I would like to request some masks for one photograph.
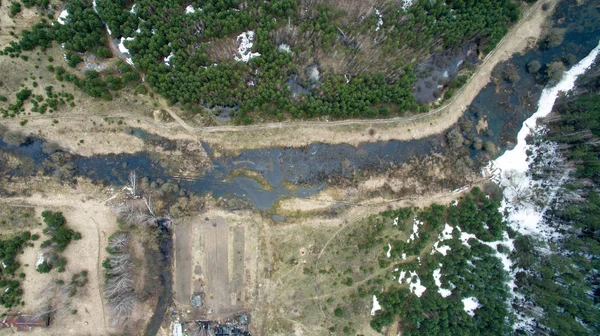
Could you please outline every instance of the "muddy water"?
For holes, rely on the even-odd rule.
[[[239,198],[251,203],[256,209],[268,209],[279,199],[286,196],[307,197],[322,189],[327,181],[337,178],[350,178],[355,174],[366,169],[380,172],[392,167],[401,165],[412,157],[442,151],[442,136],[433,136],[428,138],[405,142],[397,141],[365,143],[356,147],[344,144],[334,145],[316,143],[304,148],[272,148],[242,151],[238,156],[212,158],[212,168],[205,172],[199,172],[198,176],[185,179],[168,175],[164,166],[168,164],[153,157],[151,153],[143,152],[133,154],[105,155],[90,157],[72,156],[71,160],[76,166],[76,174],[109,184],[122,185],[126,183],[127,172],[134,170],[153,181],[159,179],[174,181],[186,190],[201,194],[210,193],[216,198]],[[47,168],[43,168],[42,162],[49,160],[50,156],[42,151],[42,139],[33,139],[21,146],[10,146],[0,140],[0,148],[21,156],[33,159],[37,167],[47,173],[52,172]],[[228,178],[229,174],[241,170],[251,170],[259,173],[270,186],[266,188],[254,179],[243,177]],[[24,171],[18,169],[8,172],[8,175],[24,175]],[[203,145],[208,153],[213,153],[208,145]]]
[[[458,49],[448,51],[432,56],[424,62],[415,67],[415,73],[417,80],[414,87],[413,94],[417,103],[422,104],[435,102],[441,97],[443,88],[449,84],[466,62],[474,65],[478,63],[477,54],[477,44],[471,43]]]

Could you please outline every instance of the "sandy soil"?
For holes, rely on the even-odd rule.
[[[113,331],[107,323],[108,317],[103,306],[103,296],[99,285],[104,281],[100,265],[106,253],[105,248],[108,236],[117,229],[115,214],[104,204],[103,199],[92,198],[88,195],[101,195],[98,187],[82,183],[77,191],[56,185],[50,179],[45,187],[54,192],[36,193],[28,197],[2,198],[0,202],[4,202],[34,206],[38,215],[44,210],[62,211],[67,220],[67,225],[82,234],[82,239],[71,243],[62,254],[68,259],[67,270],[64,274],[53,272],[46,274],[41,274],[34,270],[40,243],[44,236],[35,243],[35,248],[27,248],[22,256],[21,263],[30,265],[25,268],[26,278],[23,284],[25,306],[22,311],[28,313],[38,310],[44,304],[40,296],[40,292],[60,277],[69,282],[71,274],[84,270],[88,271],[88,283],[81,292],[72,300],[72,309],[78,310],[76,315],[68,315],[52,322],[51,327],[47,329],[36,328],[31,333],[43,335],[106,335]]]

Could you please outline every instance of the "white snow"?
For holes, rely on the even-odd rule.
[[[183,336],[183,332],[181,323],[175,323],[173,327],[173,336]]]
[[[377,16],[378,20],[377,25],[375,31],[379,31],[383,25],[383,17],[379,10],[377,9],[375,9],[375,15]]]
[[[431,253],[432,256],[435,252],[438,252],[445,256],[447,255],[447,252],[451,250],[451,247],[446,245],[440,246],[438,246],[439,242],[435,242],[432,250]]]
[[[35,265],[36,268],[40,265],[45,261],[45,258],[43,252],[39,251],[38,254],[37,259]]]
[[[406,271],[402,270],[399,275],[398,282],[398,283],[402,283],[402,281],[406,275]]]
[[[392,247],[390,243],[388,243],[388,251],[386,253],[387,258],[390,258],[391,257],[391,253]]]
[[[470,247],[470,244],[468,242],[469,239],[473,238],[478,240],[478,237],[477,239],[476,235],[465,232],[463,232],[457,225],[457,228],[460,233],[460,239],[463,245],[469,247]]]
[[[419,277],[416,271],[411,271],[409,275],[406,280],[406,283],[409,284],[409,288],[411,293],[413,293],[419,297],[421,297],[427,288],[421,285],[421,282]],[[415,277],[416,278],[414,282],[412,281],[413,277]]]
[[[170,66],[170,59],[175,56],[174,55],[172,51],[171,51],[169,55],[163,59],[163,63],[169,66]]]
[[[57,22],[60,24],[64,25],[67,22],[65,21],[69,14],[67,10],[65,8],[59,15],[57,19]]]
[[[398,219],[400,218],[396,217],[394,220],[393,225],[398,225]]]
[[[490,164],[489,171],[497,170],[500,174],[494,177],[504,189],[504,197],[500,211],[509,210],[508,220],[512,227],[522,233],[536,235],[549,229],[540,225],[546,208],[540,209],[531,202],[522,202],[523,194],[533,186],[533,181],[527,174],[529,167],[529,161],[527,157],[527,150],[526,137],[537,129],[537,120],[548,115],[552,110],[554,104],[560,92],[565,92],[573,88],[577,77],[582,74],[590,67],[600,51],[600,44],[587,56],[565,73],[559,83],[552,87],[544,88],[538,104],[538,110],[530,118],[526,120],[517,137],[517,145],[512,149],[507,151]]]
[[[451,290],[445,289],[440,286],[442,286],[441,281],[441,269],[439,268],[433,271],[433,275],[435,283],[438,288],[438,292],[444,299],[452,294]],[[442,264],[439,264],[439,267],[442,267]]]
[[[129,38],[122,37],[118,46],[118,48],[121,53],[130,55],[129,50],[125,47],[124,43],[125,41],[129,41],[134,39],[133,37],[129,37]],[[133,65],[135,65],[134,64],[131,57],[129,57],[125,58],[125,60],[128,64]]]
[[[469,297],[462,300],[464,307],[464,311],[468,314],[473,317],[475,315],[474,311],[479,307],[479,301],[474,297]]]
[[[130,13],[135,14],[137,14],[137,4],[133,4],[132,9],[131,7]]]
[[[406,253],[402,253],[402,259],[405,260],[406,258]]]
[[[195,12],[197,11],[192,7],[194,6],[188,5],[186,8],[186,14],[196,13]]]
[[[419,236],[418,233],[419,229],[419,225],[423,225],[423,222],[419,221],[416,216],[415,216],[413,220],[413,231],[407,241],[407,243],[409,243],[416,238],[420,237]]]
[[[4,261],[1,262],[3,268],[6,268],[6,263],[5,265]]]
[[[241,34],[237,37],[237,41],[240,42],[240,46],[238,47],[238,51],[234,58],[235,61],[239,61],[248,62],[252,58],[260,56],[260,53],[252,53],[252,49],[254,36],[254,31],[249,31]]]
[[[452,249],[447,245],[439,246],[439,243],[445,240],[449,240],[452,239],[452,233],[454,229],[454,228],[446,223],[443,231],[439,234],[437,243],[436,241],[431,252],[432,256],[436,251],[441,253],[442,255],[446,256],[447,252]]]
[[[413,5],[413,0],[401,0],[403,1],[402,8],[405,12],[406,11]]]
[[[278,47],[278,51],[280,52],[284,52],[291,53],[291,49],[289,45],[285,44],[280,44]]]
[[[381,307],[378,301],[376,296],[374,294],[373,296],[373,304],[371,312],[371,316],[374,316],[376,312],[377,311],[381,310]]]
[[[454,228],[446,223],[444,229],[440,235],[439,238],[441,240],[447,240],[452,239],[452,235]]]

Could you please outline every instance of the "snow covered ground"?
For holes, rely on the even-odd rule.
[[[378,19],[377,25],[375,30],[376,32],[380,30],[383,25],[383,17],[381,13],[378,9],[375,9],[375,14]]]
[[[538,109],[524,124],[518,134],[516,146],[491,162],[488,170],[497,172],[495,179],[504,189],[504,197],[500,211],[509,210],[508,220],[513,228],[524,234],[537,235],[544,231],[551,238],[551,230],[545,226],[542,220],[545,208],[540,208],[532,202],[524,202],[522,195],[534,187],[534,183],[528,174],[529,168],[529,162],[527,154],[528,146],[526,142],[526,137],[540,129],[536,126],[538,119],[547,116],[552,110],[554,104],[560,92],[565,92],[572,89],[578,76],[584,73],[593,63],[600,50],[600,43],[590,54],[565,73],[559,83],[552,87],[544,89],[538,104]],[[561,181],[556,181],[558,188]]]
[[[402,3],[402,8],[405,12],[406,11],[413,5],[413,1],[415,0],[402,0],[403,4]]]
[[[374,294],[373,296],[373,301],[371,313],[372,317],[377,311],[381,310],[381,307],[378,301],[376,296]]]
[[[61,12],[57,18],[57,22],[63,25],[64,25],[69,14],[67,10],[66,9],[62,11]]]
[[[237,61],[248,62],[250,59],[262,55],[259,53],[252,53],[252,49],[254,37],[254,31],[249,31],[241,34],[237,37],[237,41],[240,42],[240,46],[238,47],[238,51],[233,60]]]
[[[124,54],[130,55],[129,50],[125,47],[124,43],[125,41],[129,41],[134,39],[133,37],[129,37],[129,38],[122,37],[118,46],[120,52]],[[130,57],[126,57],[125,60],[128,64],[133,65],[134,65],[131,56]]]
[[[568,169],[561,178],[548,179],[542,182],[534,181],[529,171],[532,158],[528,157],[527,152],[535,153],[539,151],[545,155],[541,164],[554,165],[560,162],[559,154],[551,144],[542,144],[543,148],[527,144],[526,139],[529,135],[543,132],[543,128],[537,125],[538,119],[547,116],[551,111],[560,92],[567,92],[574,87],[576,79],[590,67],[600,52],[600,43],[587,56],[565,73],[562,78],[555,86],[544,89],[538,103],[538,109],[524,124],[518,134],[516,146],[488,164],[487,171],[492,172],[494,180],[503,188],[503,199],[499,212],[508,214],[505,219],[512,228],[524,235],[531,235],[539,238],[543,241],[548,241],[559,236],[555,229],[546,223],[543,219],[545,213],[559,189],[568,177]],[[512,269],[512,262],[508,256],[497,252],[497,257],[502,261],[504,268],[509,274],[508,286],[511,292],[511,299],[516,304],[523,304],[524,298],[518,291],[515,284],[515,276],[518,269]],[[514,329],[521,328],[531,331],[530,327],[535,323],[535,319],[517,313],[517,319],[513,326]],[[496,250],[499,243],[507,246],[510,251],[514,250],[513,240],[505,232],[503,240],[498,242],[484,243]],[[541,188],[541,182],[546,189],[541,200],[536,197],[537,201],[543,201],[544,206],[537,205],[533,198],[534,190]],[[474,302],[462,300],[466,309],[475,306]],[[467,236],[469,235],[462,232],[461,239],[465,245]]]
[[[419,233],[419,226],[424,224],[423,223],[423,222],[418,220],[416,216],[415,216],[413,220],[413,229],[411,234],[407,241],[407,243],[409,243],[416,238],[420,237],[419,236],[418,231]]]
[[[438,269],[434,270],[433,272],[433,276],[435,283],[438,288],[438,292],[441,296],[445,298],[451,295],[452,294],[452,290],[442,288],[441,279],[441,269],[439,269],[443,266],[440,264]]]
[[[464,311],[468,314],[473,317],[475,315],[474,311],[479,307],[479,302],[477,298],[473,297],[469,297],[462,300],[464,307]]]
[[[171,50],[171,52],[168,56],[163,59],[163,63],[167,65],[168,66],[170,66],[170,61],[173,56],[174,58],[174,54]]]

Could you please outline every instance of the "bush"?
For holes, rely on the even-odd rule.
[[[45,261],[39,265],[36,270],[40,273],[49,273],[51,270],[52,269],[52,265],[46,261]]]
[[[337,307],[334,311],[334,315],[337,317],[343,317],[344,313],[344,311],[339,307]]]
[[[95,52],[98,58],[108,58],[112,57],[112,55],[111,50],[104,46],[100,46],[102,47],[98,47]]]
[[[77,65],[83,61],[82,59],[77,53],[73,52],[67,52],[66,57],[68,66],[72,68],[76,67]]]
[[[541,65],[539,61],[535,60],[530,62],[527,64],[527,71],[531,74],[535,74],[541,69]]]
[[[557,81],[561,79],[563,74],[566,70],[566,68],[562,62],[557,61],[549,64],[548,65],[546,72],[546,74],[549,80],[553,81]]]

